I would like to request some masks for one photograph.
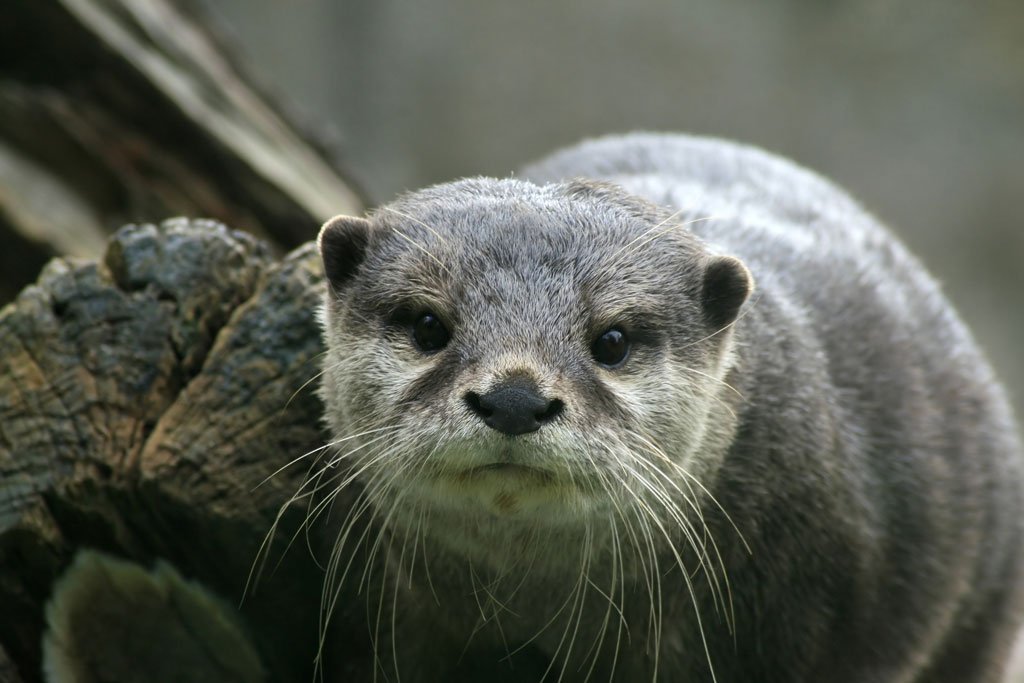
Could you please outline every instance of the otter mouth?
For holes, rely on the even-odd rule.
[[[552,479],[551,473],[537,468],[509,462],[495,462],[471,468],[461,473],[460,478],[467,478],[479,476],[494,475],[514,477],[524,477],[547,482]]]
[[[513,463],[502,462],[493,463],[477,467],[469,471],[473,472],[477,471],[494,472],[530,473],[542,473],[542,471],[526,466]]]

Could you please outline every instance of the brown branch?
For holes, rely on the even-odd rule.
[[[319,262],[310,244],[275,262],[266,246],[252,237],[209,222],[177,220],[159,226],[130,227],[116,233],[101,262],[54,260],[37,281],[0,313],[0,607],[0,644],[10,661],[0,655],[0,678],[13,667],[25,682],[39,680],[45,606],[55,582],[80,548],[95,548],[149,567],[160,557],[231,604],[238,605],[253,561],[281,503],[299,487],[308,466],[305,462],[257,485],[282,465],[322,444],[319,401],[306,382],[316,374],[320,340],[314,315],[320,289]],[[321,574],[303,548],[282,552],[304,511],[289,512],[269,557],[283,562],[244,603],[241,615],[273,680],[309,680],[315,648]]]
[[[212,217],[289,250],[311,239],[321,222],[335,213],[360,213],[363,203],[338,168],[307,133],[303,133],[235,67],[208,31],[164,0],[10,0],[0,18],[0,245],[16,250],[9,263],[29,262],[34,268],[53,255],[98,255],[107,231],[126,222],[159,220],[175,215]],[[7,269],[0,278],[10,296],[30,280]]]

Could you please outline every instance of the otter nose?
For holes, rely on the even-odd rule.
[[[500,384],[482,396],[474,392],[468,392],[465,396],[465,400],[470,409],[490,427],[506,434],[517,435],[535,431],[561,413],[564,407],[563,402],[557,399],[549,400],[541,396],[530,382],[519,380],[512,380]]]

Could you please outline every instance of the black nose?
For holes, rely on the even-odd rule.
[[[500,384],[489,392],[482,396],[474,392],[468,392],[465,396],[465,400],[470,409],[492,428],[510,435],[517,435],[535,431],[561,413],[564,407],[563,402],[557,399],[549,400],[538,394],[533,384],[522,380],[511,380]]]

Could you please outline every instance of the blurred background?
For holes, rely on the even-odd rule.
[[[927,264],[978,336],[1013,393],[1019,414],[1024,388],[1024,7],[1020,0],[911,0],[897,4],[888,0],[630,0],[524,0],[492,3],[473,0],[203,0],[200,4],[227,33],[254,75],[304,120],[331,128],[353,176],[373,203],[389,200],[396,192],[465,175],[507,175],[523,163],[583,137],[639,129],[690,132],[734,138],[781,153],[835,180],[891,226]]]

